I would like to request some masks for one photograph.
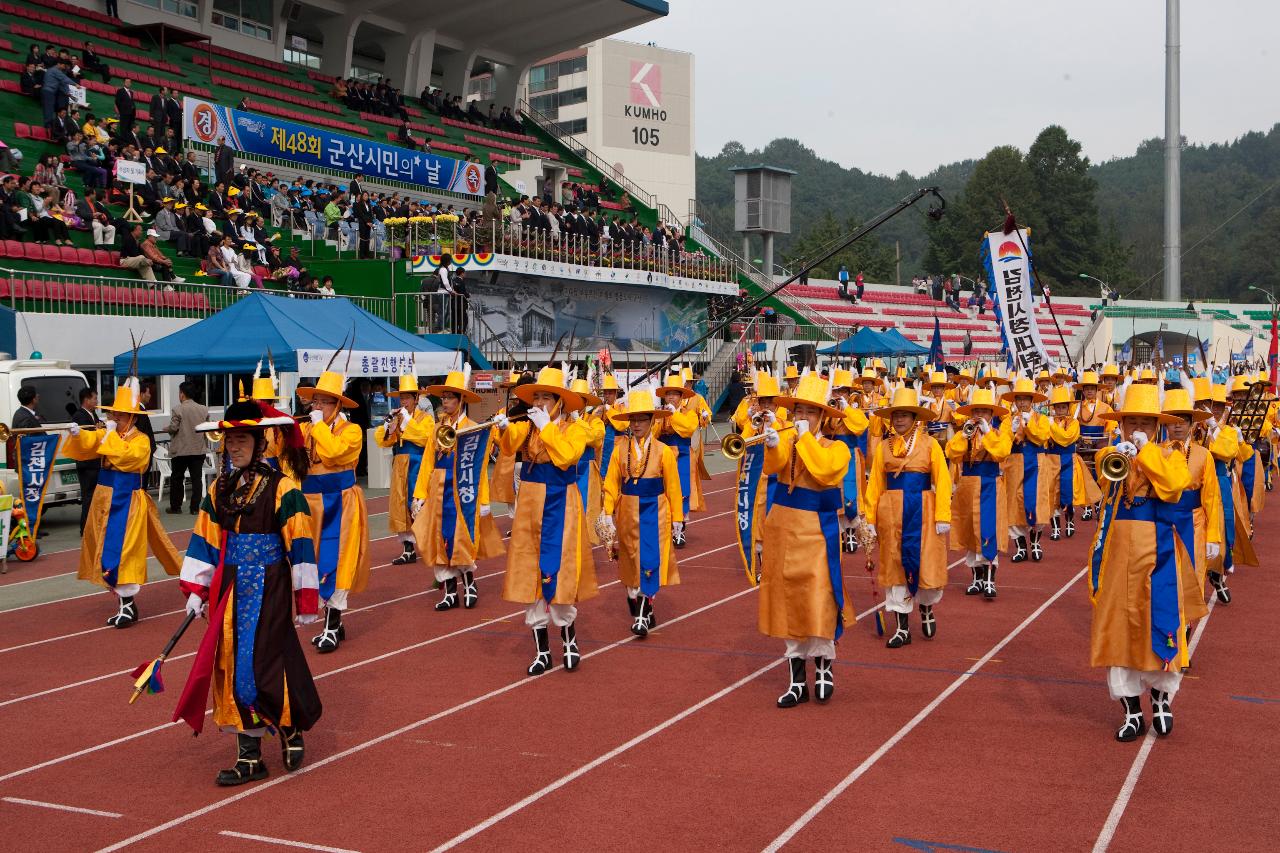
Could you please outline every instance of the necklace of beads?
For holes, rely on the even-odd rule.
[[[642,463],[638,472],[633,469],[633,458],[634,454],[632,452],[634,441],[628,443],[627,462],[626,461],[628,478],[634,483],[638,481],[648,469],[649,461],[653,443],[653,436],[651,435],[646,438]]]

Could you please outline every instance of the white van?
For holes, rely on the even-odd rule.
[[[0,422],[12,427],[14,411],[19,407],[17,393],[22,386],[32,386],[38,393],[37,412],[44,424],[51,427],[70,424],[72,415],[79,406],[79,392],[89,385],[84,374],[71,368],[69,361],[46,359],[11,360],[0,360]],[[74,460],[59,455],[47,485],[45,506],[78,502],[81,495]],[[4,461],[0,471],[0,480],[8,494],[18,494],[19,480],[16,468],[16,437],[11,437],[4,447]]]

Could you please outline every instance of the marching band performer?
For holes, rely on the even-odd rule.
[[[1057,481],[1052,491],[1055,498],[1053,502],[1051,540],[1059,540],[1064,533],[1069,538],[1075,535],[1074,506],[1090,507],[1102,500],[1101,492],[1077,451],[1082,429],[1078,416],[1082,407],[1075,402],[1073,390],[1067,384],[1052,387],[1049,402],[1051,408],[1049,452],[1057,456]],[[1065,515],[1065,532],[1063,523]]]
[[[277,408],[281,400],[278,390],[278,384],[272,356],[268,351],[268,376],[260,376],[261,363],[256,367],[251,387],[251,391],[248,399]],[[282,442],[280,430],[276,428],[270,428],[265,431],[267,445],[261,460],[274,469],[280,465],[278,459]]]
[[[876,368],[872,367],[863,369],[859,377],[860,391],[858,398],[858,406],[867,418],[868,426],[863,443],[865,447],[862,478],[863,489],[865,489],[865,480],[869,461],[873,456],[879,443],[889,431],[888,421],[875,415],[875,411],[888,403],[886,383],[880,376]]]
[[[619,416],[628,422],[631,435],[623,437],[611,458],[603,486],[602,538],[617,543],[619,577],[626,590],[632,622],[631,632],[642,639],[655,626],[654,600],[660,589],[678,584],[680,580],[670,527],[683,519],[680,481],[675,449],[653,438],[655,419],[672,416],[668,409],[655,409],[655,397],[651,388],[630,391],[626,411]]]
[[[790,363],[785,366],[783,380],[787,394],[793,393],[798,386],[800,375],[799,371],[794,363]]]
[[[921,401],[925,408],[930,409],[931,413],[927,420],[928,433],[945,448],[948,437],[948,432],[953,422],[955,404],[947,397],[956,386],[949,381],[945,371],[934,371],[929,374],[926,394]]]
[[[851,460],[848,447],[821,434],[824,418],[842,418],[843,412],[826,404],[831,397],[830,383],[806,371],[791,395],[781,395],[777,401],[791,410],[794,426],[784,432],[771,425],[765,429],[764,473],[778,475],[772,504],[764,523],[758,623],[761,634],[784,639],[790,670],[789,689],[776,701],[779,708],[790,708],[808,700],[806,659],[813,658],[815,668],[814,695],[819,702],[826,702],[834,694],[833,664],[836,642],[854,618],[845,593],[840,563],[839,517],[843,502],[840,488]]]
[[[414,511],[411,533],[422,546],[424,561],[433,567],[435,580],[443,587],[442,599],[433,607],[438,612],[459,607],[459,580],[462,587],[462,607],[472,610],[479,602],[474,573],[476,560],[503,554],[504,546],[492,518],[487,476],[488,448],[470,470],[479,474],[473,478],[459,467],[456,433],[478,425],[467,416],[466,404],[480,403],[480,396],[469,389],[470,371],[468,365],[464,370],[450,372],[443,384],[427,386],[426,392],[441,399],[439,424],[455,429],[455,443],[442,447],[435,427],[427,439],[426,449],[412,488]]]
[[[506,453],[495,438],[496,456],[491,470],[489,493],[491,501],[505,503],[509,508],[509,512],[514,518],[514,506],[516,498],[516,468],[514,455]],[[511,390],[523,382],[532,381],[533,377],[531,373],[513,370],[499,386],[506,390],[508,395],[507,405],[499,411],[503,414],[511,414],[510,398]]]
[[[1050,422],[1047,417],[1033,410],[1033,406],[1044,403],[1048,397],[1034,389],[1031,380],[1024,377],[1014,381],[1012,389],[1001,396],[1001,400],[1012,404],[1013,451],[1004,464],[1009,502],[1010,533],[1017,547],[1010,562],[1022,562],[1028,558],[1028,544],[1031,559],[1038,562],[1044,557],[1040,539],[1044,525],[1052,513],[1057,458],[1045,453],[1050,439]]]
[[[304,761],[303,734],[319,720],[323,709],[293,623],[308,624],[318,620],[317,568],[308,501],[290,476],[266,464],[267,432],[278,428],[290,436],[280,452],[290,470],[307,471],[302,435],[291,417],[262,402],[246,401],[229,406],[222,421],[202,424],[198,430],[222,432],[225,462],[203,500],[181,570],[180,586],[188,613],[208,613],[209,623],[173,718],[186,720],[198,734],[202,730],[210,687],[213,694],[213,722],[224,731],[237,734],[237,761],[217,774],[216,784],[229,787],[266,778],[269,774],[261,754],[261,737],[272,729],[280,735],[283,766],[291,773]]]
[[[688,520],[690,512],[705,510],[700,477],[691,457],[693,437],[699,428],[700,421],[698,413],[685,405],[694,393],[685,387],[680,373],[672,373],[658,392],[665,408],[672,413],[670,417],[654,423],[659,439],[676,450],[681,482],[682,500],[682,518]],[[672,537],[676,548],[682,548],[686,545],[685,522],[673,523]]]
[[[1089,568],[1093,614],[1091,632],[1091,666],[1107,668],[1109,695],[1123,703],[1125,717],[1115,736],[1118,741],[1130,742],[1147,730],[1139,698],[1144,688],[1150,688],[1153,730],[1162,737],[1172,731],[1171,699],[1178,689],[1187,658],[1186,618],[1181,584],[1190,568],[1178,566],[1186,553],[1176,547],[1171,512],[1160,504],[1177,504],[1190,481],[1185,455],[1162,447],[1155,438],[1158,427],[1175,423],[1180,419],[1160,412],[1157,387],[1135,383],[1124,392],[1116,410],[1104,416],[1120,424],[1120,443],[1100,449],[1097,460],[1102,467],[1109,456],[1120,453],[1128,462],[1126,479],[1110,485]]]
[[[1043,369],[1035,376],[1035,391],[1043,395],[1047,399],[1052,383],[1052,378],[1047,369]]]
[[[1109,437],[1114,429],[1114,424],[1102,418],[1101,415],[1114,410],[1111,406],[1099,398],[1099,375],[1093,371],[1085,371],[1076,385],[1082,398],[1077,408],[1076,419],[1080,424],[1080,445],[1078,458],[1084,458],[1086,472],[1095,479],[1093,484],[1097,487],[1094,457],[1097,449],[1109,442]],[[1098,508],[1097,501],[1086,506],[1082,513],[1082,520],[1091,520]]]
[[[578,487],[584,510],[584,520],[589,541],[594,545],[601,544],[594,526],[601,512],[601,493],[603,473],[598,464],[603,457],[603,445],[606,433],[605,420],[599,408],[603,399],[591,393],[587,380],[579,377],[571,382],[570,389],[583,400],[584,409],[570,413],[570,418],[581,423],[585,429],[588,437],[586,447],[577,464]]]
[[[1248,442],[1241,442],[1237,468],[1239,472],[1241,485],[1251,517],[1262,510],[1265,498],[1265,473],[1262,469],[1262,458]],[[1229,394],[1233,408],[1241,407],[1250,394],[1251,378],[1244,375],[1238,375],[1232,378]]]
[[[956,407],[969,404],[974,387],[974,377],[972,368],[965,367],[960,369],[954,380],[954,388],[948,392],[948,397]]]
[[[851,455],[851,461],[842,485],[844,504],[841,520],[841,538],[842,552],[855,553],[857,542],[853,524],[859,513],[861,487],[865,480],[865,470],[867,431],[870,425],[865,412],[851,403],[853,380],[851,371],[844,369],[834,369],[831,377],[832,397],[829,402],[842,412],[843,417],[829,419],[825,432],[831,437],[849,447]]]
[[[1118,386],[1120,379],[1120,373],[1118,365],[1111,363],[1105,363],[1100,376],[1101,387],[1098,396],[1099,402],[1106,405],[1113,410],[1118,401]]]
[[[754,384],[756,389],[752,405],[741,434],[745,441],[760,435],[770,428],[779,431],[791,428],[787,410],[778,404],[778,398],[781,394],[778,379],[771,373],[762,370],[757,372]],[[749,500],[754,508],[751,542],[755,555],[754,563],[757,567],[763,547],[764,521],[773,504],[773,492],[778,478],[776,472],[764,474],[762,461],[762,474],[754,495],[739,495],[739,510]],[[743,475],[747,459],[745,455],[738,459],[738,482],[740,490],[747,488],[748,484]],[[752,556],[743,554],[749,569],[753,563]],[[751,580],[753,584],[758,582],[758,577],[752,575]]]
[[[620,435],[629,430],[629,421],[619,416],[626,411],[626,399],[622,397],[620,388],[614,373],[607,372],[602,376],[600,394],[603,406],[602,415],[604,430],[604,436],[601,446],[598,467],[601,482],[606,474]]]
[[[947,537],[951,523],[952,482],[945,455],[937,442],[929,440],[922,423],[932,415],[930,410],[919,405],[915,389],[905,386],[895,392],[892,403],[875,413],[890,423],[892,434],[881,442],[874,454],[864,499],[864,516],[877,530],[880,560],[876,582],[886,590],[886,610],[896,615],[896,630],[885,645],[894,649],[911,643],[908,616],[918,603],[923,636],[929,640],[936,634],[936,619],[932,610],[941,599],[947,580]]]
[[[1193,380],[1197,407],[1209,413],[1210,417],[1195,427],[1201,442],[1213,459],[1222,514],[1222,545],[1217,556],[1206,556],[1206,572],[1219,604],[1230,604],[1232,597],[1225,575],[1234,572],[1236,561],[1256,563],[1248,537],[1247,508],[1238,481],[1235,463],[1240,452],[1241,434],[1238,428],[1225,422],[1228,411],[1227,386],[1214,384],[1206,377]]]
[[[181,559],[160,522],[155,502],[145,488],[144,480],[152,455],[148,436],[136,427],[137,414],[143,410],[138,402],[139,384],[135,371],[118,387],[112,404],[99,407],[107,414],[103,429],[84,429],[73,423],[60,451],[76,461],[101,460],[101,470],[86,519],[79,557],[78,578],[110,589],[117,598],[118,611],[106,620],[106,625],[119,629],[128,628],[139,620],[140,612],[135,598],[147,579],[147,553],[148,547],[168,575],[179,575]]]
[[[310,421],[302,424],[309,465],[307,475],[301,486],[310,506],[319,577],[319,594],[325,608],[324,629],[311,640],[321,654],[335,651],[346,636],[341,614],[348,606],[349,593],[362,591],[367,583],[369,568],[367,507],[355,471],[363,441],[362,429],[342,415],[341,408],[357,408],[356,403],[343,395],[344,375],[327,369],[322,373],[314,387],[300,387],[296,392],[303,401],[311,404]]]
[[[418,408],[419,390],[416,375],[399,376],[398,393],[400,407],[389,415],[386,421],[375,430],[374,439],[379,446],[392,448],[392,459],[388,513],[389,532],[399,535],[403,552],[391,561],[394,566],[416,563],[418,559],[412,510],[415,489],[423,463],[425,448],[432,438],[435,430],[435,422],[431,415]]]
[[[598,594],[592,551],[584,528],[582,506],[577,484],[576,465],[588,440],[582,423],[570,420],[565,414],[582,408],[582,400],[565,386],[566,367],[544,367],[533,382],[516,387],[516,396],[529,406],[527,421],[513,422],[504,415],[495,417],[503,450],[519,457],[521,489],[517,499],[502,595],[505,600],[526,605],[525,623],[533,630],[537,653],[527,671],[529,675],[540,675],[551,667],[548,627],[550,622],[561,628],[566,672],[575,670],[580,662],[575,625],[578,603]]]
[[[1158,504],[1157,511],[1164,511],[1172,515],[1171,526],[1188,555],[1187,566],[1190,570],[1183,580],[1183,608],[1188,625],[1206,615],[1205,585],[1208,558],[1219,557],[1223,535],[1222,500],[1210,451],[1193,440],[1193,426],[1211,418],[1210,413],[1195,409],[1187,389],[1178,388],[1165,391],[1161,412],[1176,419],[1165,427],[1167,439],[1164,445],[1175,453],[1181,453],[1186,460],[1190,481],[1176,504]]]
[[[964,428],[956,431],[946,446],[946,456],[960,467],[952,504],[952,532],[954,544],[965,551],[965,560],[973,574],[965,595],[981,594],[989,601],[997,596],[995,577],[999,554],[1007,550],[1007,520],[1008,504],[1001,464],[1012,452],[1012,432],[1008,409],[996,403],[993,390],[980,387],[971,394],[971,402],[956,409],[956,417],[965,419]]]

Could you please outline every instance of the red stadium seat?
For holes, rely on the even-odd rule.
[[[9,297],[11,293],[11,287],[9,279],[5,278],[6,279],[0,279],[0,299],[4,299]]]
[[[3,252],[4,256],[14,258],[20,258],[24,257],[24,250],[22,241],[10,240],[5,240],[3,243]]]
[[[45,262],[54,263],[63,263],[61,251],[63,247],[51,244],[47,244],[42,247],[42,258]]]
[[[29,298],[38,299],[43,299],[46,295],[46,288],[43,280],[31,279],[27,279],[26,284],[27,294]]]
[[[92,263],[97,266],[101,266],[105,267],[114,265],[112,260],[110,251],[103,249],[96,249],[91,252],[93,259]]]
[[[62,282],[54,281],[46,281],[45,284],[47,299],[62,301],[66,299],[66,287]]]
[[[39,262],[43,262],[44,258],[42,245],[31,243],[22,243],[23,257],[28,260]]]
[[[12,295],[15,298],[26,298],[27,292],[25,282],[19,279],[14,279],[11,281]]]
[[[31,134],[29,126],[27,124],[19,122],[14,122],[14,133],[17,138],[22,139],[31,138]]]
[[[80,301],[98,305],[101,301],[100,286],[92,284],[84,284],[80,286]]]
[[[58,262],[65,264],[79,264],[80,262],[78,251],[91,251],[89,250],[79,250],[73,246],[54,247],[58,249]]]
[[[75,263],[82,265],[95,265],[95,254],[93,249],[83,248],[77,248],[75,251]]]

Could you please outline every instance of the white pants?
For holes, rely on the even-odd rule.
[[[547,627],[550,622],[558,627],[565,627],[575,623],[577,610],[576,605],[548,604],[545,600],[540,599],[527,607],[525,617],[526,625],[532,628]]]
[[[408,543],[412,545],[416,548],[416,539],[412,531],[398,533],[399,541],[402,543]]]
[[[96,219],[91,221],[91,225],[93,236],[93,241],[96,246],[113,244],[116,236],[116,230],[114,225],[104,224]]]
[[[979,552],[966,551],[964,559],[966,566],[973,568],[979,566],[988,564],[988,560]],[[989,562],[993,564],[998,561],[998,557]]]
[[[465,567],[439,566],[434,567],[434,579],[442,584],[449,579],[460,579],[463,571],[474,572],[477,567],[473,564]]]
[[[229,726],[220,726],[221,731],[232,734],[244,734],[251,737],[261,738],[265,736],[268,731],[266,727],[261,727],[246,729],[241,732],[235,725]]]
[[[1141,696],[1147,689],[1152,688],[1169,694],[1171,698],[1178,691],[1182,675],[1181,671],[1143,671],[1122,667],[1109,667],[1107,671],[1108,688],[1112,699],[1118,700],[1124,697],[1132,697]]]
[[[917,594],[914,598],[910,595],[909,588],[905,585],[896,585],[886,589],[885,600],[885,609],[891,612],[902,613],[910,613],[914,610],[917,603],[924,606],[931,606],[940,601],[943,596],[944,589],[919,589]]]
[[[1029,534],[1029,530],[1028,526],[1016,525],[1010,525],[1009,530],[1010,536],[1014,538],[1021,537],[1027,537]]]
[[[140,590],[140,584],[129,583],[131,584],[118,584],[113,588],[113,592],[120,598],[126,598],[136,596]]]
[[[334,591],[333,595],[327,600],[323,602],[325,606],[339,611],[343,611],[347,609],[347,604],[348,590],[343,590],[339,589]]]
[[[811,637],[805,640],[797,640],[789,639],[785,640],[785,658],[818,658],[835,659],[835,644],[834,640],[818,637]]]

